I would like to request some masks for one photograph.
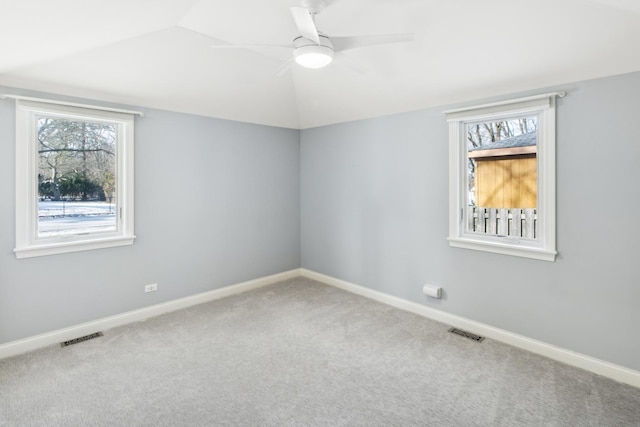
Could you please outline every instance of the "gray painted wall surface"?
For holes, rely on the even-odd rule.
[[[0,344],[190,295],[300,267],[299,202],[299,131],[248,124],[145,109],[146,117],[136,119],[135,140],[136,243],[132,246],[17,260],[14,255],[15,144],[14,139],[15,117],[14,100],[0,100],[0,243]],[[156,282],[160,285],[158,292],[144,294],[143,285]],[[48,95],[30,93],[28,95],[52,98]],[[3,92],[20,92],[0,87]]]
[[[640,72],[626,75],[571,84],[551,89],[567,90],[568,96],[557,103],[557,244],[559,255],[554,263],[449,247],[446,239],[448,231],[448,133],[443,111],[452,106],[301,131],[301,203],[302,267],[325,274],[640,371],[640,342],[636,339],[640,316],[640,275],[637,268],[640,261],[640,193],[638,173],[640,161]],[[442,285],[445,297],[440,301],[426,298],[421,291],[424,283]]]
[[[0,252],[0,344],[298,267],[303,267],[640,371],[640,345],[635,338],[640,319],[640,278],[638,272],[640,230],[636,225],[640,206],[637,172],[640,153],[637,125],[640,114],[640,72],[626,75],[560,86],[570,94],[558,103],[557,161],[558,260],[553,263],[452,248],[447,245],[448,215],[447,127],[442,112],[451,106],[301,131],[289,130],[151,110],[136,125],[136,242],[133,246],[18,260],[14,257],[14,101],[0,100]],[[443,300],[428,299],[420,292],[424,282],[444,286]],[[159,292],[143,294],[143,285],[158,282]],[[176,201],[187,208],[173,209]]]

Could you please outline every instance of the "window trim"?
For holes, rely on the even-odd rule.
[[[564,91],[451,110],[445,112],[449,126],[449,246],[554,262],[557,254],[556,247],[556,197],[555,110],[556,96],[565,97]],[[468,210],[466,206],[467,181],[467,144],[465,127],[467,123],[482,121],[495,121],[522,116],[535,114],[538,118],[537,163],[538,194],[539,236],[535,241],[499,236],[490,236],[467,232],[465,227]]]
[[[134,228],[134,116],[135,112],[68,103],[58,103],[54,101],[20,97],[16,97],[16,217],[15,221],[16,233],[16,245],[14,252],[18,259],[128,245],[132,245],[135,239]],[[73,235],[56,236],[52,238],[38,239],[37,232],[37,166],[35,138],[36,126],[36,115],[43,115],[82,120],[94,120],[117,124],[118,130],[116,169],[117,168],[118,219],[116,231]]]

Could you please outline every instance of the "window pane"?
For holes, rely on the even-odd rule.
[[[74,234],[82,234],[105,231],[115,231],[117,227],[116,161],[117,125],[110,123],[70,120],[44,116],[36,116],[38,157],[38,237],[49,237]]]
[[[537,115],[507,120],[471,123],[466,123],[467,149],[467,200],[468,212],[467,231],[482,234],[508,236],[530,239],[536,239],[537,207]]]

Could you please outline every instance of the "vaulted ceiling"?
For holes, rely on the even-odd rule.
[[[640,0],[329,0],[316,21],[318,28],[329,36],[343,36],[412,33],[415,41],[350,50],[323,69],[305,69],[295,65],[282,75],[273,76],[278,67],[293,56],[291,50],[279,48],[211,48],[221,44],[290,44],[298,33],[288,7],[301,5],[298,0],[1,0],[0,5],[0,85],[22,88],[254,123],[293,128],[306,128],[406,111],[610,75],[640,70]]]

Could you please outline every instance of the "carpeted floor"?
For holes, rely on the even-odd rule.
[[[55,346],[0,361],[0,426],[455,426],[640,426],[640,390],[488,339],[479,343],[448,333],[448,326],[307,279],[298,278],[119,328],[103,331],[105,336],[64,348]]]

